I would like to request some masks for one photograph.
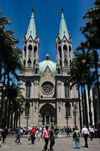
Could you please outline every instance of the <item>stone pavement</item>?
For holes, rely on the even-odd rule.
[[[23,138],[20,139],[21,143],[15,143],[15,135],[10,135],[9,137],[8,135],[4,144],[2,143],[0,150],[1,151],[43,151],[44,141],[43,142],[40,138],[40,141],[36,140],[35,142],[36,143],[32,145],[31,142],[32,141],[28,141],[28,137],[27,135],[25,136],[24,134]],[[54,141],[56,142],[53,148],[54,148],[54,151],[72,151],[79,150],[79,149],[75,149],[75,140],[74,142],[72,136],[70,137],[66,137],[66,135],[64,135],[60,134],[58,138]],[[81,136],[80,140],[80,151],[100,151],[100,138],[94,138],[92,142],[90,139],[89,137],[88,142],[89,148],[85,148],[84,145],[84,140]],[[49,144],[48,147],[49,149]]]

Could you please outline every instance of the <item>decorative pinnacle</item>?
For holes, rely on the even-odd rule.
[[[32,12],[34,12],[34,5],[32,8]]]
[[[63,10],[64,10],[62,6],[61,11],[63,14]]]

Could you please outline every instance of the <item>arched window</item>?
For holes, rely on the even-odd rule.
[[[26,59],[26,45],[24,48],[24,56]]]
[[[62,56],[61,51],[61,47],[59,45],[58,50],[59,58],[63,57]]]
[[[34,57],[36,57],[36,55],[37,47],[35,45],[34,50]]]
[[[71,46],[69,46],[69,58],[71,58]]]
[[[67,58],[67,46],[65,44],[63,47],[64,54],[64,58],[68,59]]]
[[[29,116],[29,112],[30,104],[27,102],[25,105],[25,110],[26,108],[25,112],[25,116]]]
[[[66,104],[66,116],[70,116],[70,103],[68,101]]]
[[[69,84],[65,84],[65,98],[69,98]]]
[[[34,60],[33,66],[36,64],[36,60]]]
[[[27,81],[26,84],[26,98],[30,98],[31,85],[30,81]]]
[[[30,44],[28,47],[28,58],[31,58],[32,48],[32,46]]]
[[[28,62],[28,66],[31,66],[31,59],[29,58]]]
[[[26,65],[26,61],[24,59],[24,68]]]
[[[60,59],[60,63],[62,69],[62,61]]]
[[[64,61],[64,66],[68,66],[68,61],[67,63],[66,57]]]

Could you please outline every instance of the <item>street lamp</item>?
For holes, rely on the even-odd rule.
[[[69,111],[69,103],[66,103],[66,117],[67,127],[68,129],[68,123]]]
[[[74,122],[76,128],[76,116],[77,110],[77,106],[75,104],[73,112],[74,114]]]
[[[27,102],[25,106],[26,106],[26,112],[25,116],[26,114],[27,124],[27,128],[28,126],[29,113],[30,104]]]
[[[68,111],[66,111],[66,115],[67,127],[68,129]]]

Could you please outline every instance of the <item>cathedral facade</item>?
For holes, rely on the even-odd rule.
[[[62,9],[61,16],[61,17],[59,33],[58,37],[56,37],[56,43],[57,53],[55,57],[56,58],[57,56],[57,61],[56,63],[50,60],[50,58],[49,54],[45,54],[45,60],[39,63],[39,37],[37,37],[34,15],[34,9],[32,9],[32,13],[27,32],[23,40],[23,56],[22,60],[25,68],[25,71],[21,72],[19,72],[19,77],[22,89],[23,88],[24,88],[23,95],[25,99],[25,106],[26,110],[21,116],[20,122],[21,126],[31,126],[36,125],[34,126],[49,125],[52,123],[58,126],[58,127],[69,126],[73,127],[77,124],[79,127],[79,111],[78,92],[75,85],[70,91],[70,83],[66,83],[66,79],[69,75],[67,74],[70,68],[70,63],[73,56],[72,43],[71,36],[69,35],[64,16],[63,10]]]

